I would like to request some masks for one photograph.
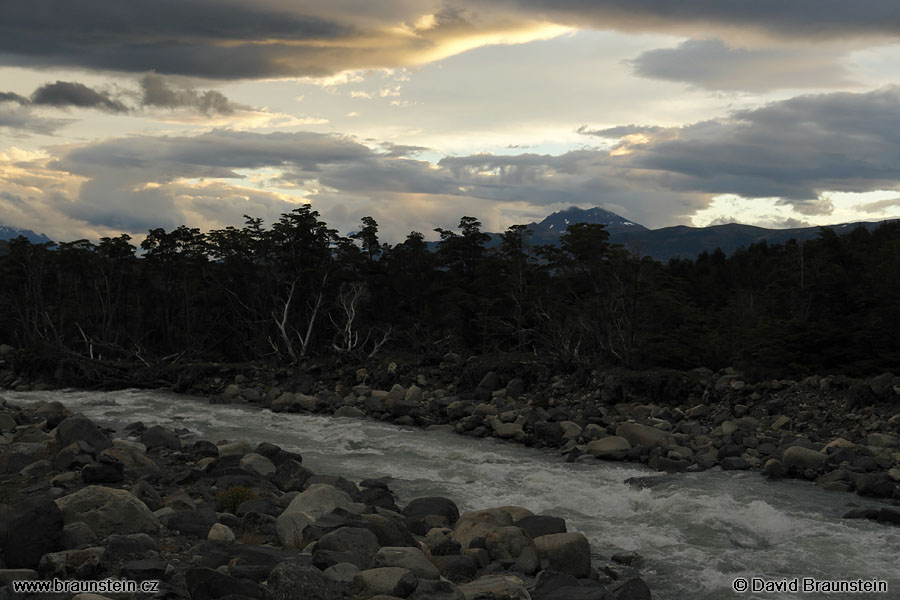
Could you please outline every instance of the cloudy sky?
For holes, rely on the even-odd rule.
[[[245,214],[271,221],[302,202],[311,202],[330,225],[347,234],[367,215],[375,216],[387,241],[400,241],[410,231],[454,227],[462,215],[478,216],[488,230],[499,231],[572,205],[604,207],[650,227],[741,222],[778,228],[900,217],[900,9],[893,0],[756,0],[752,2],[645,0],[327,0],[4,0],[0,5],[0,223],[44,232],[59,240],[127,233],[140,237],[148,228],[187,225],[208,229],[241,224]]]

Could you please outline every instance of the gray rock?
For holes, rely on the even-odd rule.
[[[140,437],[141,442],[149,449],[160,447],[176,450],[182,449],[182,443],[179,437],[173,432],[159,425],[155,425],[143,432]]]
[[[629,422],[621,424],[616,430],[616,436],[624,438],[633,446],[638,445],[648,449],[654,447],[665,440],[669,436],[666,432],[654,427]]]
[[[452,525],[458,521],[460,515],[457,506],[452,500],[441,497],[421,497],[413,500],[404,508],[402,514],[407,517],[422,518],[428,515],[438,515],[445,518],[448,525]]]
[[[341,586],[319,570],[311,566],[286,561],[278,564],[270,573],[267,580],[267,600],[343,600],[343,595]]]
[[[810,469],[817,470],[822,467],[827,458],[826,454],[800,446],[791,446],[785,450],[781,461],[787,470],[795,469],[800,470]]]
[[[295,496],[282,515],[294,513],[303,513],[313,520],[330,513],[338,508],[349,509],[353,502],[349,495],[333,486],[325,484],[313,484],[304,491]]]
[[[440,573],[438,569],[425,555],[420,549],[411,547],[382,547],[374,554],[374,567],[401,567],[414,572],[419,579],[440,579]]]
[[[419,580],[418,584],[414,592],[409,596],[409,600],[465,600],[464,594],[454,585],[448,581],[438,580]]]
[[[7,413],[0,413],[0,432],[9,432],[14,431],[17,425],[15,418],[11,415]]]
[[[127,562],[122,567],[120,573],[123,578],[138,581],[156,580],[158,581],[164,579],[168,564],[165,560],[157,559],[139,559]]]
[[[17,473],[29,465],[45,457],[49,448],[46,443],[15,442],[10,444],[5,454],[0,455],[0,472],[8,474]]]
[[[54,466],[59,470],[69,469],[71,467],[77,467],[89,464],[93,461],[92,455],[96,452],[91,446],[82,440],[79,440],[68,445],[60,450],[56,455],[53,462]]]
[[[58,426],[56,432],[61,447],[67,446],[72,443],[81,440],[87,443],[98,452],[110,446],[111,442],[107,437],[96,425],[85,417],[80,415],[76,415],[65,419]]]
[[[589,576],[591,567],[590,546],[586,537],[579,533],[559,533],[536,537],[534,541],[542,567],[568,574],[578,578],[585,578]]]
[[[239,441],[228,443],[217,446],[219,454],[219,457],[234,456],[242,456],[252,451],[248,442],[242,440]]]
[[[5,566],[11,568],[36,568],[43,555],[61,549],[64,523],[63,515],[53,501],[46,498],[28,499],[12,513],[5,515],[0,520],[0,530],[5,529],[7,534],[0,538],[0,546],[3,550]]]
[[[499,509],[486,509],[488,510],[470,511],[461,515],[454,528],[453,537],[463,548],[467,548],[472,540],[479,537],[485,537],[492,531],[498,528],[513,525],[513,520],[509,512]]]
[[[211,526],[207,535],[207,539],[211,541],[220,541],[228,543],[233,543],[236,539],[233,531],[227,526],[220,523],[216,523]]]
[[[217,522],[217,518],[216,513],[211,510],[188,510],[184,511],[178,511],[159,519],[168,529],[203,539],[207,538],[211,529]]]
[[[243,456],[240,461],[240,467],[245,470],[261,477],[267,477],[271,474],[275,474],[276,466],[269,459],[259,454],[254,453],[250,453]]]
[[[610,436],[589,442],[587,446],[588,452],[597,458],[608,460],[623,460],[632,447],[629,441],[623,437],[615,436]]]
[[[537,550],[533,541],[521,528],[513,526],[496,528],[485,537],[485,545],[492,559],[504,566],[509,566],[513,563],[519,566],[526,574],[530,575],[536,572],[539,566]]]
[[[355,407],[351,406],[342,406],[335,411],[334,415],[335,417],[352,418],[365,418],[366,414],[365,412]]]
[[[352,584],[354,578],[360,570],[358,567],[350,563],[338,563],[324,570],[324,575],[330,579],[340,584]]]
[[[540,515],[530,515],[516,521],[514,525],[520,528],[532,538],[557,533],[566,533],[567,531],[565,520],[559,517]]]
[[[61,548],[66,550],[95,545],[98,540],[96,535],[88,525],[82,522],[75,522],[65,526],[64,525],[61,543]]]
[[[460,585],[459,590],[463,593],[466,600],[528,600],[530,596],[521,579],[511,575],[486,575],[466,584]]]
[[[365,528],[351,527],[342,527],[324,535],[317,541],[313,558],[314,565],[323,569],[341,562],[347,562],[353,564],[362,570],[372,567],[374,555],[380,550],[378,540],[374,533]]]
[[[5,586],[9,585],[14,581],[34,580],[38,579],[38,572],[32,569],[0,569],[0,586]]]
[[[98,486],[89,486],[79,490],[72,494],[58,498],[55,502],[61,511],[66,524],[78,521],[86,523],[100,537],[115,533],[157,533],[160,524],[145,504],[126,491]]]
[[[432,556],[431,560],[438,568],[441,576],[455,583],[468,582],[474,577],[478,569],[478,565],[469,556],[461,555],[448,555],[444,556]]]
[[[301,463],[295,460],[291,459],[282,462],[278,464],[275,472],[270,479],[278,488],[285,492],[290,492],[294,491],[299,492],[304,490],[306,481],[315,474],[311,471],[303,467]]]
[[[648,585],[641,579],[637,577],[633,577],[615,583],[610,587],[615,600],[651,600],[651,592]]]
[[[114,459],[123,465],[124,469],[124,474],[132,478],[138,478],[145,477],[153,479],[161,475],[162,471],[158,465],[144,453],[138,449],[129,447],[111,447],[104,450],[98,455],[98,459]]]
[[[94,579],[100,573],[105,549],[101,547],[92,547],[45,554],[40,560],[38,571],[44,579],[52,578],[67,579]]]
[[[373,569],[362,570],[355,576],[352,590],[364,598],[370,598],[380,594],[406,598],[414,592],[418,584],[418,579],[412,571],[397,567],[381,567]]]

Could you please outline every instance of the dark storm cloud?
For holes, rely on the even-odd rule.
[[[9,92],[0,92],[0,102],[8,102],[22,104],[26,104],[30,103],[28,99],[18,94]]]
[[[745,31],[787,39],[896,38],[900,28],[900,14],[893,0],[756,0],[752,2],[637,0],[456,0],[437,10],[435,4],[396,0],[373,3],[294,3],[278,0],[242,4],[233,0],[7,0],[0,4],[0,61],[6,64],[40,66],[72,66],[142,73],[148,72],[228,79],[295,76],[327,76],[346,69],[393,67],[415,64],[444,46],[453,54],[456,40],[481,32],[503,33],[540,20],[582,28],[627,31],[648,31],[738,39]],[[433,27],[414,26],[424,14],[435,11]],[[727,53],[727,63],[743,59]]]
[[[704,40],[687,40],[674,48],[651,50],[642,54],[632,61],[634,72],[643,77],[688,83],[702,88],[718,90],[746,90],[763,92],[783,88],[818,88],[853,84],[845,67],[839,64],[839,55],[808,45],[758,49],[730,48],[719,39]]]
[[[610,157],[617,163],[632,169],[668,175],[671,189],[719,194],[728,193],[749,197],[779,197],[802,212],[812,214],[830,211],[830,204],[818,196],[823,191],[866,191],[897,188],[900,177],[900,88],[892,86],[864,94],[838,93],[803,96],[770,104],[758,109],[735,112],[728,118],[697,123],[681,128],[666,129],[651,137],[649,143],[621,143],[618,156]]]
[[[121,102],[112,98],[108,93],[97,91],[81,83],[57,81],[43,85],[32,93],[31,102],[36,105],[44,105],[58,107],[96,108],[110,112],[127,112],[128,108]]]
[[[895,37],[900,29],[900,13],[894,0],[859,0],[852,2],[841,0],[758,0],[748,1],[696,0],[677,2],[669,0],[498,0],[499,4],[538,13],[548,18],[577,26],[589,25],[597,28],[653,31],[726,28],[733,30],[752,28],[783,37],[840,38],[851,36],[881,35]]]
[[[287,11],[276,11],[211,1],[185,0],[131,0],[127,2],[108,0],[8,0],[0,4],[0,55],[7,64],[42,65],[69,65],[136,72],[152,71],[211,77],[235,78],[298,74],[302,71],[316,72],[315,58],[304,59],[304,50],[290,45],[298,42],[334,39],[353,35],[352,27]],[[307,52],[322,59],[327,53]],[[329,67],[318,67],[320,71],[331,72]]]
[[[185,107],[194,109],[207,115],[212,113],[223,114],[232,114],[236,109],[245,107],[232,103],[226,96],[219,92],[214,90],[199,91],[188,87],[175,87],[164,77],[151,72],[140,79],[142,94],[141,103],[146,106],[173,108]]]

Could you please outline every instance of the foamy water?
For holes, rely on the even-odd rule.
[[[426,432],[373,421],[278,413],[243,406],[211,405],[200,399],[164,393],[128,390],[117,392],[3,392],[3,398],[25,404],[53,398],[104,425],[121,427],[134,421],[187,429],[193,435],[215,441],[245,439],[251,442],[268,441],[302,454],[306,465],[318,472],[339,474],[352,479],[390,476],[400,504],[421,495],[444,495],[455,500],[462,511],[510,504],[566,518],[569,529],[584,532],[598,557],[633,549],[646,558],[642,571],[657,600],[717,600],[731,598],[812,598],[810,594],[735,594],[731,586],[736,577],[886,580],[890,593],[867,595],[874,598],[900,598],[900,530],[895,527],[839,518],[851,506],[880,505],[850,494],[826,492],[804,481],[769,482],[755,473],[713,471],[691,474],[661,475],[639,466],[596,461],[567,463],[558,456],[491,440],[476,440],[442,432]],[[628,478],[643,478],[645,487],[624,483]],[[829,594],[827,598],[858,598],[854,595]]]

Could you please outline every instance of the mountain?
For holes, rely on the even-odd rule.
[[[603,224],[611,235],[629,235],[648,232],[647,228],[642,225],[632,222],[610,211],[597,207],[586,209],[572,207],[565,210],[552,213],[539,223],[532,223],[527,226],[533,233],[532,239],[534,244],[551,244],[558,243],[558,238],[565,233],[569,224],[576,223]]]
[[[703,227],[675,226],[652,230],[599,207],[587,209],[571,208],[553,213],[538,223],[529,223],[528,228],[533,232],[532,245],[556,245],[569,224],[582,222],[604,224],[609,232],[611,242],[638,249],[641,253],[663,262],[676,257],[694,259],[703,251],[712,252],[719,247],[727,256],[740,248],[764,241],[769,244],[782,244],[791,239],[802,241],[818,237],[820,228],[812,227],[785,229],[770,229],[736,223]],[[873,222],[857,222],[828,226],[840,234],[851,231],[861,225],[872,231],[884,221]],[[491,245],[499,245],[499,234],[491,234]]]
[[[23,236],[33,243],[37,244],[51,242],[52,240],[44,234],[40,234],[28,229],[18,229],[1,225],[0,226],[0,241],[5,241],[14,239],[20,236]]]

